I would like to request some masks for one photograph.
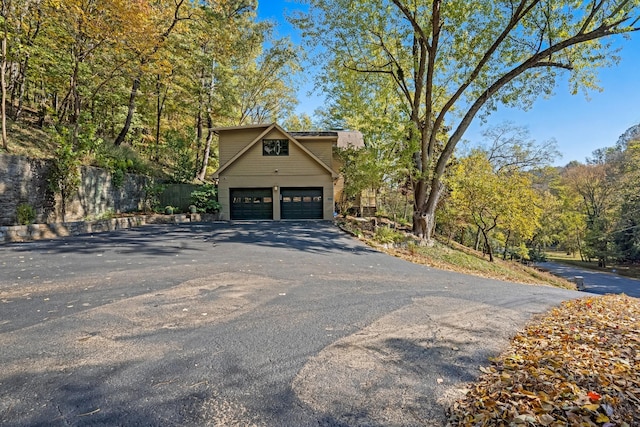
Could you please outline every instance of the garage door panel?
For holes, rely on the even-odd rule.
[[[271,188],[257,188],[255,189],[231,189],[230,193],[231,209],[231,220],[238,220],[273,219],[273,201]]]
[[[283,188],[281,191],[281,213],[282,219],[323,219],[323,189],[319,187],[317,188]]]

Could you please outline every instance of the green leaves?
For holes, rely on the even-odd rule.
[[[567,73],[575,89],[593,89],[597,68],[613,64],[612,48],[604,39],[617,32],[628,32],[637,29],[639,10],[637,1],[590,2],[525,0],[521,2],[469,1],[424,1],[382,0],[368,1],[333,0],[307,0],[311,12],[295,19],[311,46],[324,52],[319,63],[325,70],[318,83],[330,94],[330,115],[364,132],[371,124],[389,117],[399,130],[392,140],[380,139],[397,147],[396,158],[413,159],[413,167],[406,168],[407,178],[414,186],[415,217],[431,225],[441,193],[442,183],[457,145],[477,114],[492,112],[500,103],[527,109],[539,96],[553,93],[559,73]]]

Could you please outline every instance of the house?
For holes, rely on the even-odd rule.
[[[219,137],[219,155],[221,167],[213,175],[218,181],[218,200],[222,206],[221,215],[224,220],[287,219],[332,219],[335,208],[335,201],[339,199],[343,185],[339,172],[339,164],[334,155],[334,147],[364,147],[364,141],[360,132],[331,131],[327,132],[288,132],[275,123],[245,126],[214,128]]]

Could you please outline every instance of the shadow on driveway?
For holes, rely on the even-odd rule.
[[[2,247],[13,251],[28,252],[35,249],[52,253],[94,254],[103,252],[107,249],[124,254],[143,254],[153,256],[172,256],[181,251],[199,252],[211,249],[211,245],[236,244],[246,244],[263,247],[292,249],[316,254],[348,250],[352,254],[377,252],[353,239],[347,238],[344,233],[331,223],[316,221],[274,222],[244,221],[240,222],[201,223],[168,225],[148,225],[137,228],[92,234],[87,234],[50,240],[7,244]]]

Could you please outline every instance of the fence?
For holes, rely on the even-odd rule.
[[[168,206],[177,207],[182,212],[188,212],[189,206],[191,204],[191,193],[201,187],[200,185],[190,184],[168,184],[163,192],[161,193],[159,198],[161,207]]]

